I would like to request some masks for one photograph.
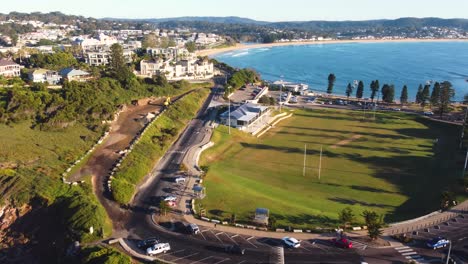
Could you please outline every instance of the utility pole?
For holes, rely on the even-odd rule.
[[[228,132],[230,136],[231,132],[231,112],[230,99],[229,94],[230,96],[230,88],[232,87],[228,86]]]
[[[462,178],[464,178],[466,169],[468,164],[468,149],[467,151],[465,161],[465,162],[462,174]]]
[[[280,87],[280,96],[279,107],[279,111],[281,114],[282,104],[282,94],[283,82]]]
[[[467,117],[468,111],[468,107],[466,108],[465,109],[465,115],[462,128],[461,135],[460,143],[459,148],[461,149],[463,145],[464,132],[466,124]]]
[[[322,158],[322,154],[323,146],[321,146],[320,154],[319,163],[318,178],[320,182],[321,174],[321,170]]]
[[[304,156],[303,169],[303,175],[305,178],[306,170],[306,162],[307,148],[307,144],[305,144],[304,152]]]

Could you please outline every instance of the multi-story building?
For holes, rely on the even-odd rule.
[[[156,75],[163,75],[169,80],[181,80],[183,79],[190,80],[211,79],[214,75],[214,65],[206,59],[202,60],[191,59],[189,60],[182,60],[175,62],[172,60],[168,60],[164,61],[160,58],[153,61],[141,60],[140,65],[141,75],[149,77]]]
[[[85,60],[87,64],[91,66],[95,66],[108,65],[110,61],[110,51],[106,50],[101,50],[103,51],[85,52]],[[123,55],[127,61],[127,63],[131,63],[132,59],[133,51],[129,50],[123,50]]]
[[[20,75],[20,69],[21,69],[20,65],[10,60],[0,59],[0,75],[6,77],[19,77]]]

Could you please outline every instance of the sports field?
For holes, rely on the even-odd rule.
[[[217,144],[202,155],[201,164],[209,167],[205,182],[207,197],[201,201],[209,216],[227,220],[234,213],[239,221],[245,221],[251,218],[256,207],[267,207],[279,226],[311,228],[318,226],[336,226],[338,212],[349,205],[358,216],[364,209],[372,210],[385,215],[386,223],[412,218],[438,209],[441,193],[444,187],[454,183],[461,172],[463,158],[457,150],[460,127],[431,121],[419,116],[395,112],[377,113],[375,122],[371,117],[364,118],[363,112],[336,110],[297,110],[292,117],[283,121],[259,139],[233,129],[231,137],[227,133],[227,127],[217,127],[212,139]],[[321,176],[318,180],[319,152],[323,146]],[[307,151],[305,176],[303,176],[304,148],[307,144]]]

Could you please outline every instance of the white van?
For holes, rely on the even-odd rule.
[[[192,234],[196,234],[200,233],[200,229],[199,229],[198,225],[194,224],[195,223],[190,223],[187,227],[190,233]]]
[[[175,182],[178,183],[185,182],[186,179],[183,177],[179,177],[175,179]]]
[[[147,255],[151,256],[162,253],[166,253],[167,251],[171,250],[169,243],[158,243],[153,246],[148,248],[146,251]]]

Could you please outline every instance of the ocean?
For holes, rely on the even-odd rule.
[[[414,100],[419,85],[437,81],[450,81],[455,89],[454,101],[461,101],[468,92],[468,42],[407,42],[322,44],[245,49],[220,54],[213,56],[218,60],[239,68],[252,68],[261,74],[262,78],[271,81],[282,80],[309,84],[310,90],[320,93],[326,92],[328,74],[333,73],[337,76],[333,93],[344,95],[348,83],[353,84],[354,80],[362,80],[365,85],[364,97],[370,97],[370,81],[378,79],[381,87],[386,83],[395,85],[395,100],[399,99],[403,85],[407,84],[410,100]]]

